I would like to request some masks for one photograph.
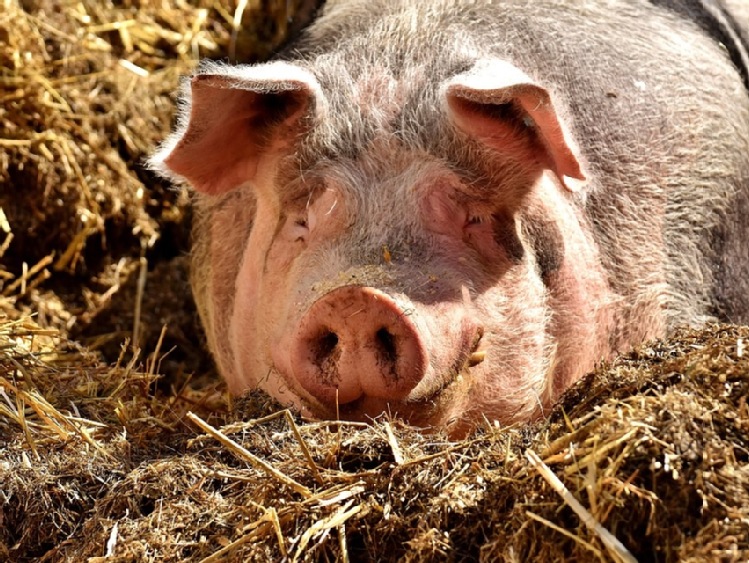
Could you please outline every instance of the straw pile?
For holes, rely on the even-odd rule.
[[[235,4],[218,0],[164,10],[162,3],[32,0],[0,0],[0,407],[0,561],[529,561],[533,560],[660,561],[748,560],[749,552],[749,328],[726,326],[681,332],[669,340],[650,344],[599,369],[569,391],[545,421],[511,428],[486,427],[458,443],[384,419],[370,425],[302,421],[257,394],[231,402],[196,344],[200,338],[186,284],[187,197],[159,183],[140,168],[140,160],[171,126],[175,83],[198,56],[260,58],[287,35],[310,15],[310,2],[261,2]]]
[[[384,420],[372,425],[301,422],[285,412],[258,419],[274,407],[251,395],[230,407],[219,388],[181,389],[169,394],[153,392],[154,366],[105,365],[80,348],[26,321],[4,325],[0,336],[0,560],[97,561],[110,554],[113,561],[395,561],[658,560],[747,560],[749,551],[749,328],[714,327],[703,332],[681,332],[673,340],[644,347],[595,373],[573,388],[547,421],[517,428],[485,428],[464,441],[452,442]]]

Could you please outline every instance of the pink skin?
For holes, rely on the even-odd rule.
[[[166,166],[185,177],[208,198],[233,190],[253,190],[255,207],[251,232],[240,256],[234,248],[247,221],[239,207],[228,206],[212,214],[210,337],[219,366],[233,394],[258,386],[283,403],[311,416],[367,420],[388,411],[421,426],[444,426],[456,437],[484,418],[510,423],[541,415],[564,388],[594,366],[594,361],[609,355],[613,301],[589,228],[571,194],[585,178],[572,140],[554,111],[548,92],[505,62],[490,60],[448,82],[443,89],[446,110],[455,127],[497,152],[496,172],[514,170],[506,185],[498,186],[500,219],[495,215],[497,203],[469,197],[470,189],[444,164],[405,147],[376,142],[354,167],[339,162],[317,170],[287,170],[285,157],[293,152],[291,140],[306,132],[297,123],[313,99],[317,119],[324,119],[325,103],[314,76],[284,62],[247,71],[238,79],[208,78],[194,81],[192,120],[183,135],[161,152]],[[366,232],[373,246],[390,243],[388,231],[395,225],[415,233],[429,262],[349,263],[346,239],[355,231]],[[512,252],[493,229],[498,225],[517,239],[523,225],[546,224],[559,235],[559,265],[542,281],[529,241],[523,240],[524,253]],[[373,185],[368,209],[357,203],[356,190],[369,185],[379,166],[387,167],[386,180]],[[506,121],[484,106],[510,104],[527,114],[523,120]],[[282,120],[264,117],[268,96],[282,96]],[[236,143],[217,152],[214,139],[223,129],[234,133]],[[217,88],[228,106],[216,114],[213,110],[211,88]],[[288,199],[297,181],[309,195],[305,203]],[[476,351],[485,354],[482,362],[469,367],[469,357]],[[247,176],[250,185],[234,185]]]
[[[383,410],[400,411],[399,402],[429,400],[453,379],[456,369],[465,362],[478,338],[479,329],[475,321],[470,320],[462,303],[411,304],[405,294],[395,298],[373,288],[347,285],[329,291],[307,308],[308,296],[297,302],[289,296],[299,293],[299,243],[305,238],[306,252],[313,253],[315,245],[323,244],[345,230],[348,213],[337,190],[329,189],[308,207],[306,228],[290,218],[274,241],[272,227],[279,217],[270,211],[270,205],[259,202],[255,227],[248,242],[237,279],[234,313],[231,319],[229,349],[234,351],[234,363],[228,372],[238,377],[227,378],[234,392],[258,386],[288,404],[308,413],[335,415],[337,399],[339,407],[347,405],[348,417],[364,419],[379,415]],[[335,331],[337,360],[334,377],[325,379],[314,357],[322,334]],[[390,368],[377,351],[377,333],[385,327],[397,351],[394,377],[387,373]],[[324,264],[312,264],[311,269],[323,268]]]
[[[497,59],[489,59],[481,63],[469,73],[458,77],[446,86],[446,99],[456,125],[491,145],[495,144],[504,154],[514,154],[521,160],[533,160],[539,157],[538,150],[528,150],[523,138],[508,124],[486,115],[484,109],[487,104],[492,105],[510,103],[522,108],[531,127],[538,131],[544,150],[544,162],[565,184],[568,189],[574,190],[579,186],[573,180],[585,181],[573,141],[558,117],[546,89],[538,85],[522,71],[508,62]]]
[[[327,294],[312,305],[294,330],[288,331],[272,352],[275,367],[282,373],[288,374],[301,384],[318,411],[335,413],[336,403],[348,413],[358,413],[359,417],[376,416],[389,404],[395,412],[399,409],[399,404],[405,401],[413,402],[432,398],[451,382],[451,375],[462,367],[478,339],[478,328],[465,317],[461,307],[439,305],[425,309],[423,305],[402,307],[388,295],[371,287],[344,286]],[[328,340],[331,333],[336,335],[335,341]]]
[[[547,289],[530,263],[508,264],[501,283],[470,299],[412,304],[405,295],[392,296],[370,287],[345,285],[329,291],[309,305],[309,297],[299,293],[298,251],[291,242],[306,237],[306,253],[345,230],[348,213],[338,190],[329,189],[311,205],[306,229],[291,220],[274,241],[271,226],[278,220],[268,204],[261,203],[239,274],[229,347],[234,351],[234,391],[258,386],[290,406],[314,417],[335,417],[337,409],[345,418],[365,420],[384,412],[396,413],[421,426],[447,425],[454,436],[462,434],[482,415],[497,413],[504,422],[527,419],[542,414],[559,391],[592,367],[606,347],[601,329],[609,320],[606,280],[576,208],[567,201],[555,176],[548,174],[541,177],[528,204],[554,217],[565,236],[565,252],[576,260],[564,262]],[[455,180],[449,173],[441,179],[429,178],[412,192],[430,195],[424,198],[424,221],[440,246],[450,249],[459,268],[466,238],[497,262],[505,260],[481,224],[466,223],[467,214],[444,195]],[[315,363],[318,336],[328,330],[336,333],[340,356],[335,376],[326,378]],[[375,334],[384,327],[398,342],[397,379],[390,376],[378,360]],[[479,322],[483,331],[478,349],[486,354],[484,361],[471,368],[462,370],[480,335]]]
[[[480,297],[476,303],[482,317],[496,319],[504,316],[515,331],[508,331],[499,326],[496,333],[485,335],[487,357],[484,363],[471,370],[471,377],[476,384],[471,386],[465,412],[460,413],[463,421],[471,421],[487,412],[504,412],[504,421],[531,419],[544,414],[556,397],[598,362],[612,355],[607,339],[613,320],[614,295],[610,291],[593,241],[578,209],[571,204],[559,189],[559,181],[551,175],[545,174],[533,195],[531,206],[537,211],[544,210],[557,221],[557,226],[564,235],[565,259],[544,292],[536,275],[526,269],[511,274],[520,276],[514,284],[510,278]],[[529,380],[517,376],[521,373],[544,373],[543,379]],[[470,427],[464,422],[452,430],[459,434]],[[512,366],[510,370],[497,370],[498,365]],[[529,400],[531,394],[536,399],[533,406]]]

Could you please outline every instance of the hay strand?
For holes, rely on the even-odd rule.
[[[564,501],[578,516],[586,526],[595,532],[615,559],[629,563],[637,563],[637,559],[633,557],[627,548],[614,536],[586,509],[580,503],[534,451],[529,449],[525,454],[531,464],[539,473],[560,496]]]
[[[275,479],[282,484],[289,487],[306,498],[312,497],[312,493],[308,488],[282,473],[266,462],[253,454],[218,430],[212,427],[198,416],[192,412],[187,412],[186,417],[199,427],[203,431],[211,436],[240,458],[245,460],[254,466]]]

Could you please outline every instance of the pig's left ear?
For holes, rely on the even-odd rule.
[[[570,192],[577,190],[585,179],[574,143],[557,114],[548,91],[536,83],[522,71],[508,62],[496,59],[480,61],[469,71],[453,78],[446,84],[444,93],[449,113],[455,124],[466,133],[475,137],[492,148],[520,160],[530,158],[541,161],[543,166],[553,171]],[[535,151],[543,154],[526,154],[530,136],[537,138],[540,143]]]
[[[302,117],[314,111],[320,113],[323,109],[323,99],[319,84],[313,74],[299,67],[283,61],[253,66],[229,66],[212,63],[204,65],[198,73],[183,84],[179,125],[176,131],[149,160],[150,167],[169,179],[186,181],[199,192],[215,195],[232,190],[256,177],[260,160],[289,149],[301,129]]]

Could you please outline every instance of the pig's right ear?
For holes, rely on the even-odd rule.
[[[288,150],[302,128],[302,118],[312,112],[319,113],[323,110],[323,97],[318,81],[311,73],[297,66],[282,61],[254,66],[226,66],[213,63],[203,66],[199,72],[183,85],[179,125],[176,131],[149,160],[150,167],[162,175],[174,180],[186,181],[199,192],[215,195],[232,190],[256,177],[260,160]]]
[[[585,179],[576,146],[552,102],[550,93],[521,70],[507,61],[496,59],[485,59],[477,62],[471,70],[455,77],[446,83],[443,91],[448,113],[456,125],[466,133],[473,136],[495,150],[506,154],[520,161],[540,162],[542,166],[553,171],[570,192],[577,190]]]

